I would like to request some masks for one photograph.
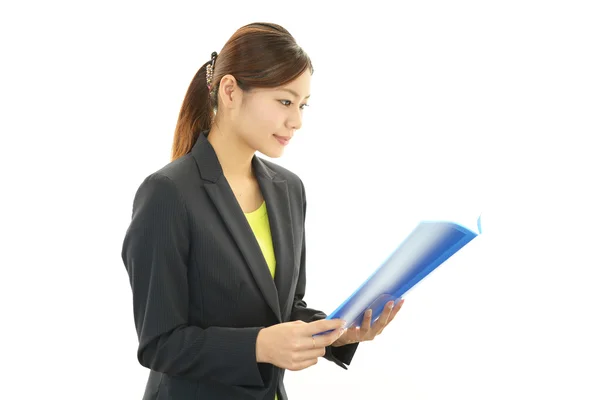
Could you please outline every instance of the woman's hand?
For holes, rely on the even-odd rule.
[[[372,310],[367,310],[364,315],[363,321],[361,327],[353,327],[346,330],[339,339],[332,343],[332,347],[337,347],[360,342],[373,340],[378,335],[382,333],[384,329],[394,318],[404,303],[404,298],[395,305],[393,301],[388,302],[380,316],[371,327],[371,316]]]
[[[301,321],[296,321],[277,324],[260,330],[257,337],[256,350],[257,362],[266,362],[288,370],[297,371],[307,368],[317,363],[318,359],[326,354],[325,348],[333,343],[341,335],[344,322],[338,319],[332,320],[323,319],[308,323]],[[313,336],[323,332],[329,332],[322,335]]]

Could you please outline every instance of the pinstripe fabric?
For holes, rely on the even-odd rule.
[[[134,197],[131,223],[123,240],[122,259],[129,276],[133,297],[134,320],[139,342],[137,356],[140,364],[151,369],[143,400],[157,399],[273,399],[278,388],[280,400],[288,399],[282,380],[285,371],[270,364],[256,362],[256,339],[260,328],[292,320],[312,321],[326,317],[324,313],[307,307],[303,299],[305,287],[305,262],[304,223],[306,202],[302,182],[296,175],[273,163],[254,157],[252,165],[267,205],[277,264],[275,279],[271,276],[260,248],[246,219],[222,173],[216,154],[203,132],[191,152],[148,176],[140,185]],[[357,344],[336,348],[328,348],[325,358],[344,368],[349,364],[357,348]]]

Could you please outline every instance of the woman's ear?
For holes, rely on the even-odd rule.
[[[234,108],[241,103],[242,95],[241,90],[237,84],[236,78],[229,74],[222,77],[220,81],[219,90],[220,97],[224,107],[229,108]]]

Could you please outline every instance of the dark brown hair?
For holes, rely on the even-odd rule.
[[[310,58],[287,30],[277,24],[267,23],[252,23],[237,30],[222,48],[215,61],[212,82],[212,90],[209,95],[206,78],[206,70],[211,61],[207,61],[193,77],[183,101],[176,126],[172,148],[171,160],[174,160],[188,153],[196,142],[201,131],[209,130],[214,122],[214,112],[217,108],[219,83],[223,76],[228,74],[233,75],[242,91],[249,91],[255,88],[272,88],[282,86],[298,77],[309,67],[311,74],[314,72]]]

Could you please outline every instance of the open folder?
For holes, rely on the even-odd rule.
[[[329,319],[341,319],[346,321],[345,328],[361,325],[366,309],[372,309],[372,323],[380,316],[387,302],[393,300],[396,304],[414,286],[481,233],[481,214],[477,220],[477,229],[470,229],[458,223],[442,221],[422,221],[414,229],[400,244],[380,267],[326,318]]]

